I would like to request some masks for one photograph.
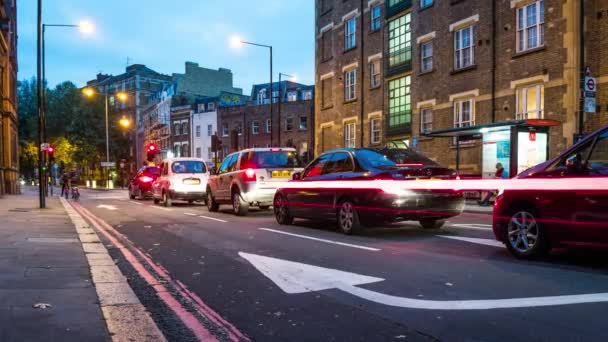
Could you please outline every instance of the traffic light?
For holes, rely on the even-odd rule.
[[[153,161],[156,155],[159,151],[158,152],[158,147],[154,144],[149,144],[146,149],[147,156],[147,160],[150,162]]]
[[[46,151],[47,155],[48,155],[48,159],[50,162],[54,161],[55,146],[50,145]]]
[[[216,135],[218,134],[215,134],[212,136],[211,147],[212,152],[217,152],[221,151],[222,147],[222,143],[221,139]]]

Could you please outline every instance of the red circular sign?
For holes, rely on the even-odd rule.
[[[588,91],[592,91],[595,90],[595,80],[593,79],[588,79],[587,82],[587,87]]]

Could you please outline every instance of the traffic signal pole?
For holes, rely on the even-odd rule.
[[[43,153],[42,148],[42,144],[44,141],[43,130],[44,118],[44,114],[42,110],[42,84],[41,75],[42,71],[41,64],[41,49],[42,27],[42,0],[38,0],[37,3],[37,102],[38,124],[38,167],[39,175],[38,173],[39,183],[39,206],[41,209],[46,207],[45,189],[44,184],[46,180],[44,169]]]

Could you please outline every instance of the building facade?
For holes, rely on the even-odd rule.
[[[18,158],[19,149],[17,107],[17,16],[16,1],[0,1],[0,18],[1,22],[0,31],[0,91],[2,95],[2,105],[0,117],[0,196],[5,193],[14,194],[19,192],[19,156]]]
[[[195,105],[196,109],[192,115],[191,143],[192,155],[193,157],[200,158],[210,162],[215,162],[215,155],[212,149],[212,136],[217,133],[217,111],[220,97],[213,97],[201,99]]]

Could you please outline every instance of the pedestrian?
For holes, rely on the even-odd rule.
[[[500,179],[506,179],[508,178],[508,174],[501,163],[497,163],[495,167],[496,167],[495,178]],[[485,197],[480,201],[477,203],[481,206],[489,206],[490,204],[490,200],[494,193],[493,191],[488,191]]]
[[[61,181],[62,188],[61,193],[61,197],[65,196],[63,195],[65,194],[67,199],[67,196],[69,192],[69,177],[66,171],[62,174]]]

